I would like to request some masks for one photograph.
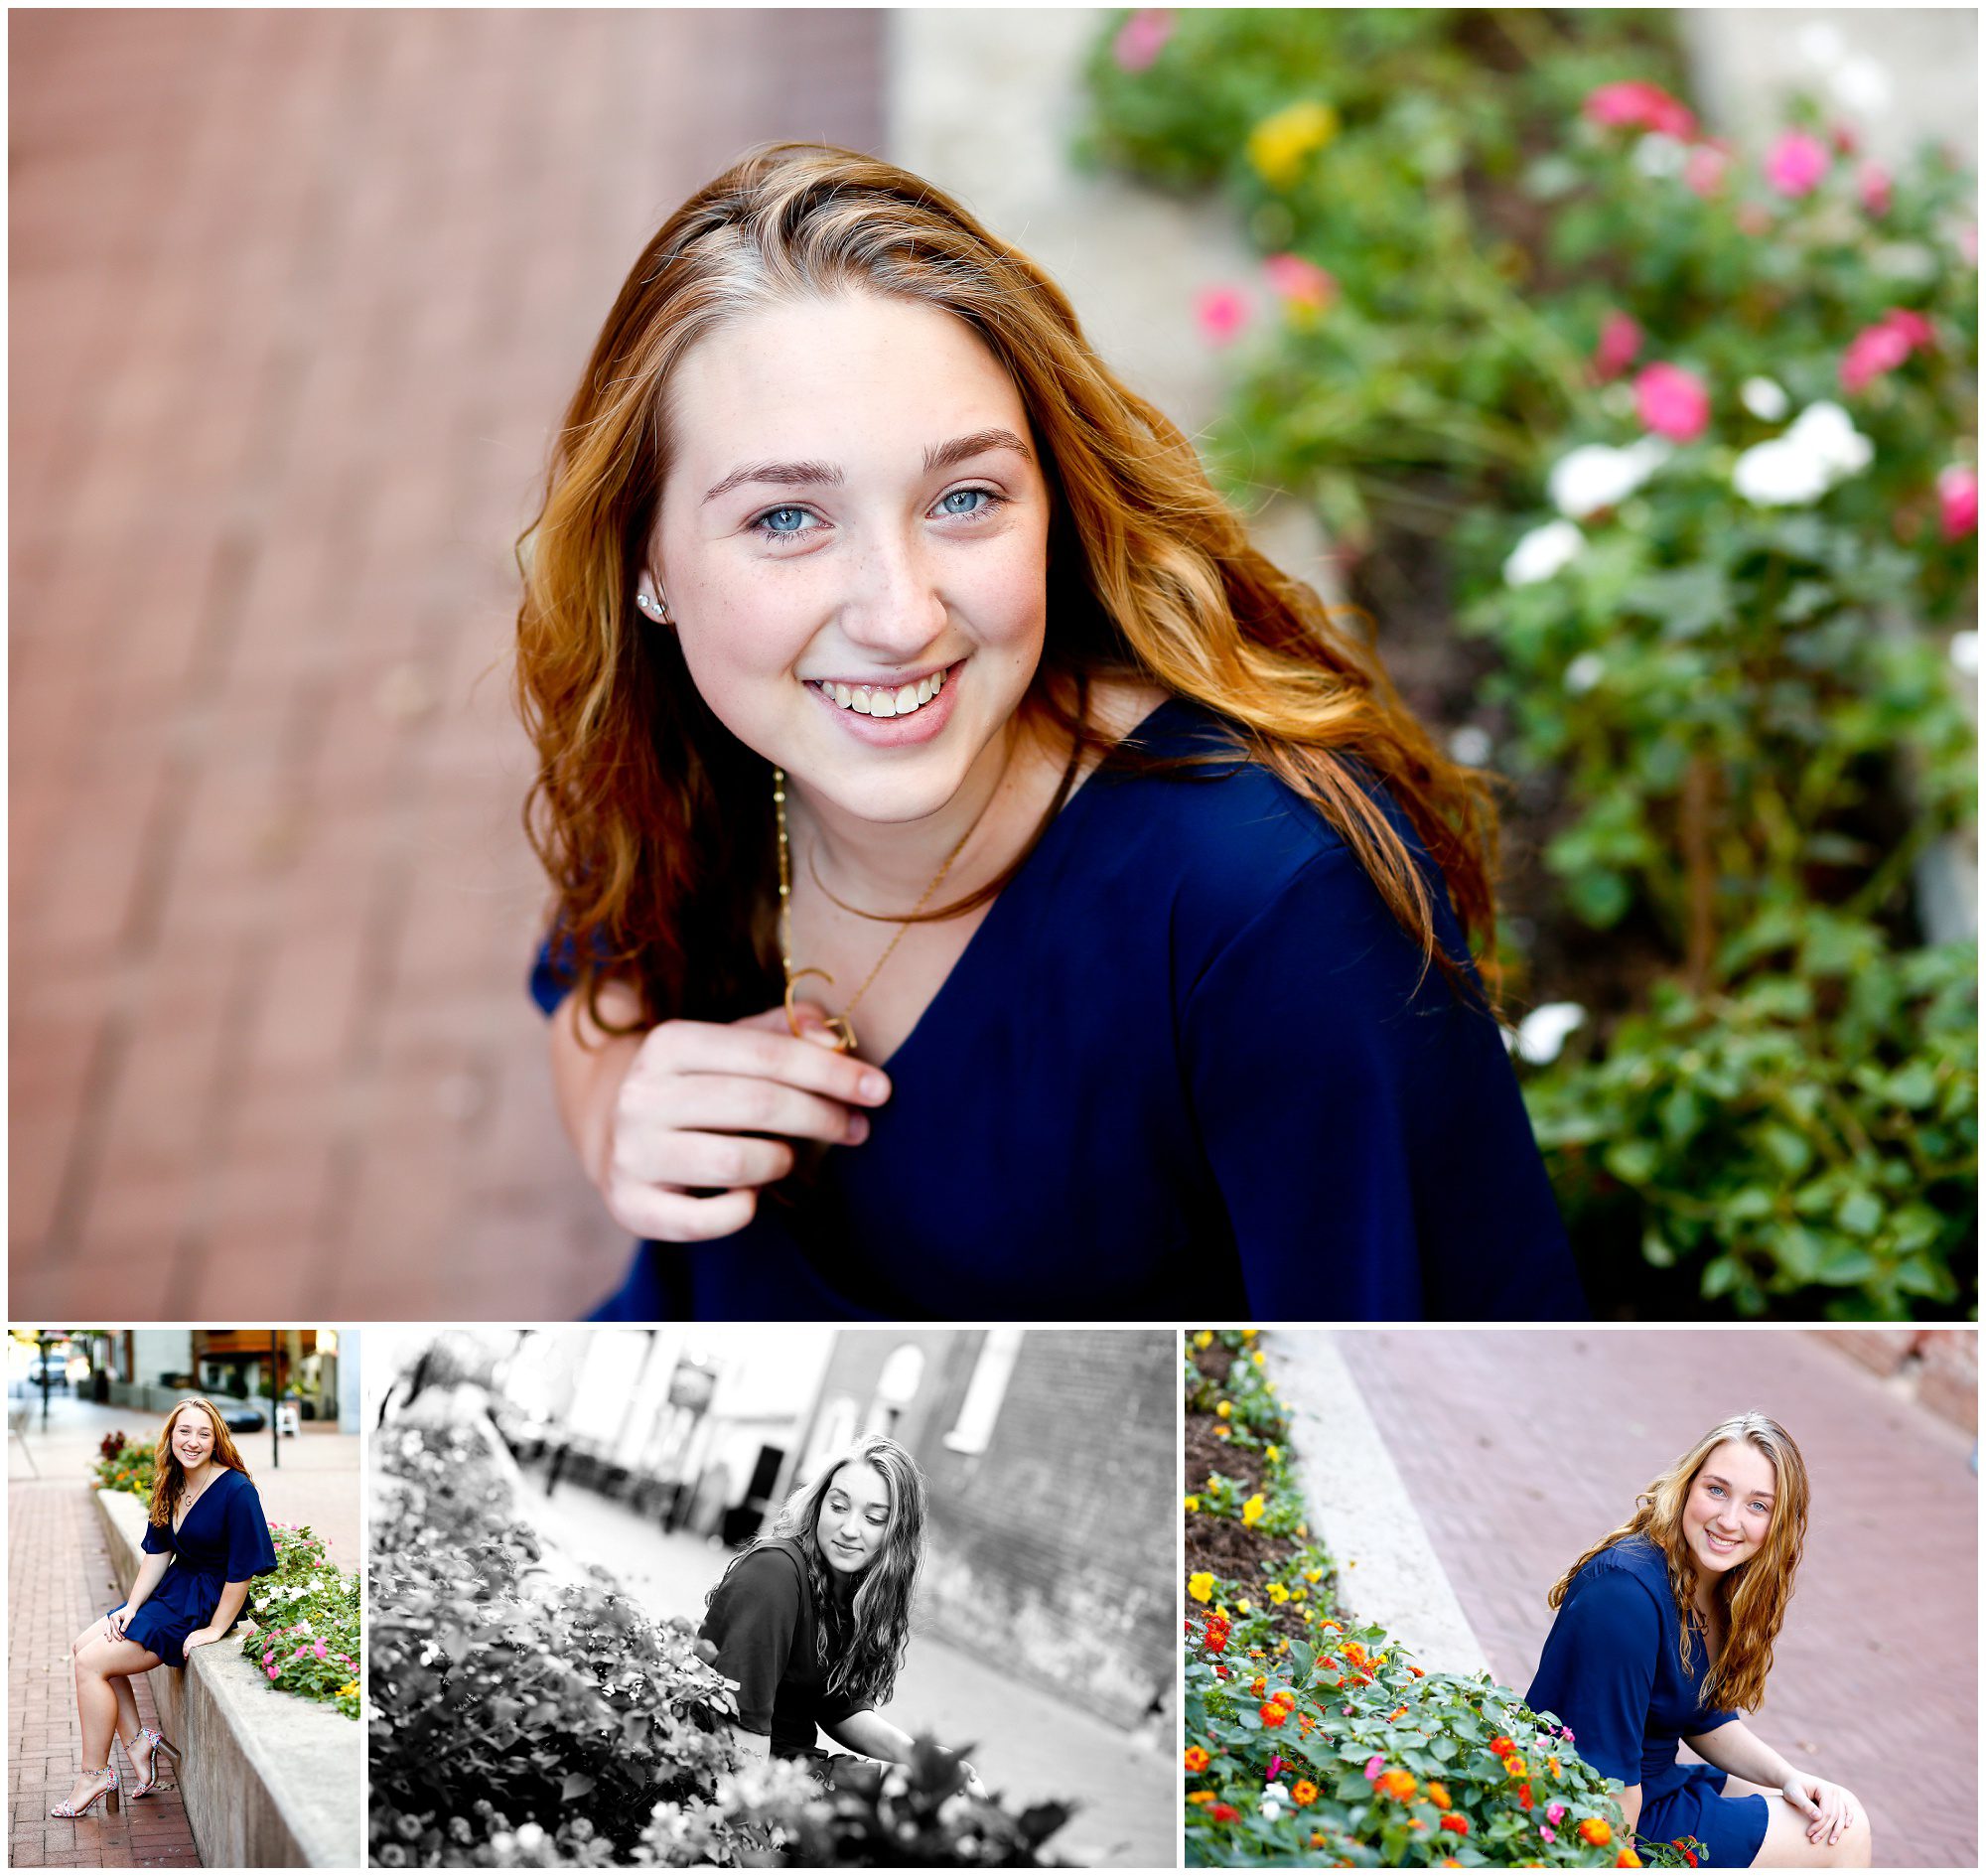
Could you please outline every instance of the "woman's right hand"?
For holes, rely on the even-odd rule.
[[[123,1639],[125,1630],[129,1620],[136,1614],[136,1609],[128,1603],[109,1612],[106,1621],[112,1633],[112,1639]]]
[[[889,1099],[890,1082],[881,1070],[824,1046],[828,1033],[817,1007],[799,1005],[805,1038],[790,1034],[782,1007],[730,1024],[669,1020],[646,1033],[618,1090],[600,1189],[614,1219],[638,1236],[669,1242],[699,1241],[736,1232],[754,1217],[761,1188],[786,1176],[794,1164],[793,1140],[810,1139],[838,1145],[858,1145],[869,1133],[866,1111]]]

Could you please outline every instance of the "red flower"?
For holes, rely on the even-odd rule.
[[[1490,1742],[1488,1749],[1491,1755],[1499,1759],[1506,1757],[1515,1750],[1514,1742],[1506,1736],[1497,1735]]]
[[[1932,346],[1935,332],[1922,314],[1907,309],[1894,309],[1875,325],[1861,331],[1849,344],[1840,366],[1840,376],[1844,389],[1851,393],[1862,391],[1872,380],[1902,365],[1915,350]]]
[[[1288,1709],[1273,1700],[1260,1705],[1258,1712],[1263,1725],[1270,1728],[1279,1727],[1285,1723],[1288,1717]]]
[[[1469,1833],[1470,1825],[1467,1817],[1458,1813],[1445,1813],[1440,1820],[1440,1826],[1442,1830],[1465,1836]]]
[[[1532,1808],[1534,1802],[1532,1789],[1529,1783],[1523,1783],[1520,1788],[1517,1798],[1519,1807],[1524,1810]]]
[[[1239,1813],[1233,1806],[1225,1804],[1217,1804],[1210,1808],[1208,1815],[1215,1822],[1231,1822],[1237,1820]]]

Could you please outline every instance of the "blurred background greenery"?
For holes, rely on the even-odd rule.
[[[1841,107],[1846,80],[1726,142],[1705,132],[1674,12],[1517,9],[1148,10],[1104,16],[1087,60],[1077,164],[1225,205],[1253,261],[1197,296],[1203,340],[1225,355],[1224,408],[1201,445],[1228,492],[1251,508],[1270,491],[1302,501],[1329,536],[1336,578],[1414,707],[1462,760],[1497,775],[1504,811],[1502,988],[1526,1095],[1597,1310],[1607,1314],[1884,1317],[1976,1315],[1977,1015],[1975,813],[1977,232],[1971,165],[1948,147],[1879,161]]]

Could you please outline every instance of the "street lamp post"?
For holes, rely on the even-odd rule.
[[[279,1407],[280,1403],[279,1380],[280,1329],[271,1328],[271,1352],[272,1356],[270,1382],[271,1406],[272,1466],[280,1467]]]

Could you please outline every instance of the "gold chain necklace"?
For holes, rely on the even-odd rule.
[[[815,975],[832,985],[833,975],[821,967],[794,968],[791,952],[791,873],[784,771],[776,765],[774,771],[778,838],[780,953],[785,984],[783,1002],[788,1028],[796,1039],[803,1035],[794,1002],[795,988],[802,979]],[[850,1016],[914,923],[935,893],[980,822],[981,811],[947,856],[841,1013],[827,1016],[826,1024],[836,1039],[833,1046],[837,1053],[852,1054],[859,1047]]]

